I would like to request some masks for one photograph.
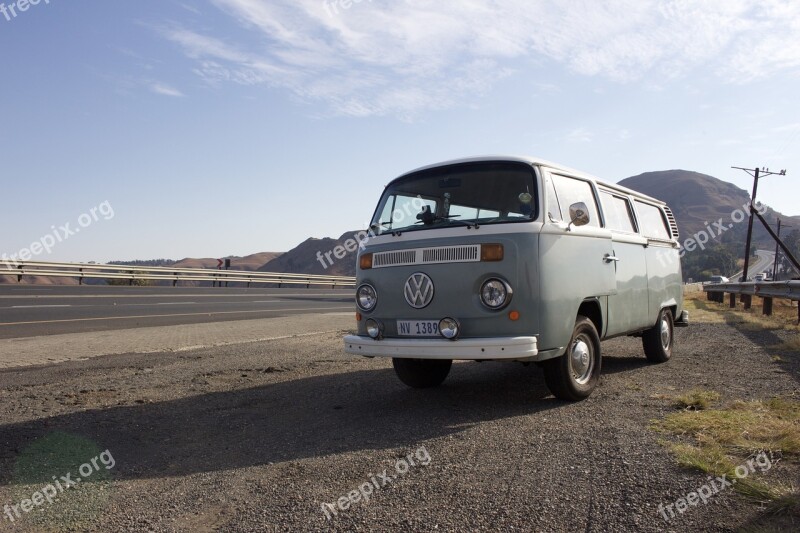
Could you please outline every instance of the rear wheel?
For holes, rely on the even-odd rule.
[[[429,388],[441,385],[448,375],[452,365],[452,360],[434,360],[404,359],[394,358],[393,363],[394,369],[399,379],[405,384],[413,388]]]
[[[649,361],[657,363],[662,363],[667,361],[671,358],[674,341],[674,325],[672,313],[670,309],[663,309],[659,314],[658,321],[654,327],[644,332],[642,338],[644,351],[646,356]]]
[[[544,373],[545,381],[550,391],[558,398],[570,401],[578,401],[587,398],[598,385],[601,367],[601,359],[600,340],[594,323],[586,317],[578,316],[572,336],[566,352],[563,356],[544,362]]]

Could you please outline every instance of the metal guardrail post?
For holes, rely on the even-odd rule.
[[[763,300],[763,315],[767,316],[771,316],[773,313],[773,298],[771,297],[764,297]]]
[[[23,267],[21,264],[18,268],[20,272],[17,277],[18,283],[21,283],[22,279],[22,271]]]
[[[752,305],[752,296],[748,294],[741,294],[741,299],[744,305],[744,309],[747,310],[751,309]]]
[[[737,303],[736,294],[734,293],[732,293],[729,295],[730,299],[730,308],[735,308]]]

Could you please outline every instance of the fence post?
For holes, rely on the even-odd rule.
[[[763,298],[763,315],[770,316],[772,315],[773,311],[773,298],[771,297],[767,297]]]

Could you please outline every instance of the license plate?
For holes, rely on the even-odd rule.
[[[405,321],[397,320],[397,327],[398,335],[402,336],[423,337],[430,337],[439,335],[438,321]]]

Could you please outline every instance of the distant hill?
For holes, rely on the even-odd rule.
[[[743,206],[750,202],[750,193],[730,183],[708,175],[684,170],[669,170],[667,171],[649,172],[622,180],[619,184],[666,202],[673,210],[678,223],[682,241],[705,229],[707,224],[712,225],[721,218],[727,227],[732,223],[731,214],[736,210],[743,210]],[[727,243],[740,242],[743,247],[746,239],[747,224],[746,220],[726,231],[718,241]],[[754,227],[754,243],[758,246],[770,249],[774,248],[774,243],[765,229],[756,221]],[[790,217],[774,211],[770,208],[764,216],[774,227],[777,216],[795,226],[800,225],[800,217]]]
[[[684,170],[669,170],[647,173],[621,180],[621,185],[667,202],[674,212],[684,241],[721,219],[727,228],[732,222],[731,214],[749,202],[749,193],[732,184],[708,175]],[[357,252],[347,250],[345,245],[359,232],[351,230],[338,238],[310,238],[286,253],[265,252],[243,257],[232,257],[231,268],[235,270],[346,276],[355,276]],[[747,224],[744,220],[713,240],[710,245],[723,244],[732,258],[740,257],[740,249],[744,246]],[[187,258],[179,261],[165,260],[130,261],[118,263],[142,266],[160,265],[177,268],[217,268],[217,258]],[[756,222],[754,236],[755,247],[773,249],[775,244],[760,224]],[[800,217],[789,217],[769,209],[764,217],[774,225],[778,216],[796,228],[800,228]],[[77,280],[49,278],[26,279],[25,283],[52,284],[77,284]],[[16,283],[16,277],[0,275],[0,283]],[[685,264],[685,272],[709,267]],[[796,240],[800,241],[800,233]]]
[[[231,260],[231,270],[255,271],[265,264],[282,255],[280,252],[264,252],[242,257],[229,257]],[[171,267],[180,268],[209,268],[216,269],[218,265],[217,258],[204,258],[200,259],[192,258],[186,258],[174,263]]]
[[[295,273],[340,276],[355,276],[357,252],[347,252],[344,245],[351,239],[355,240],[356,230],[344,234],[337,239],[329,238],[310,238],[291,250],[274,259],[258,269],[258,271]],[[345,255],[341,259],[337,259],[334,253],[339,246],[339,255]],[[353,248],[352,242],[349,248]]]

